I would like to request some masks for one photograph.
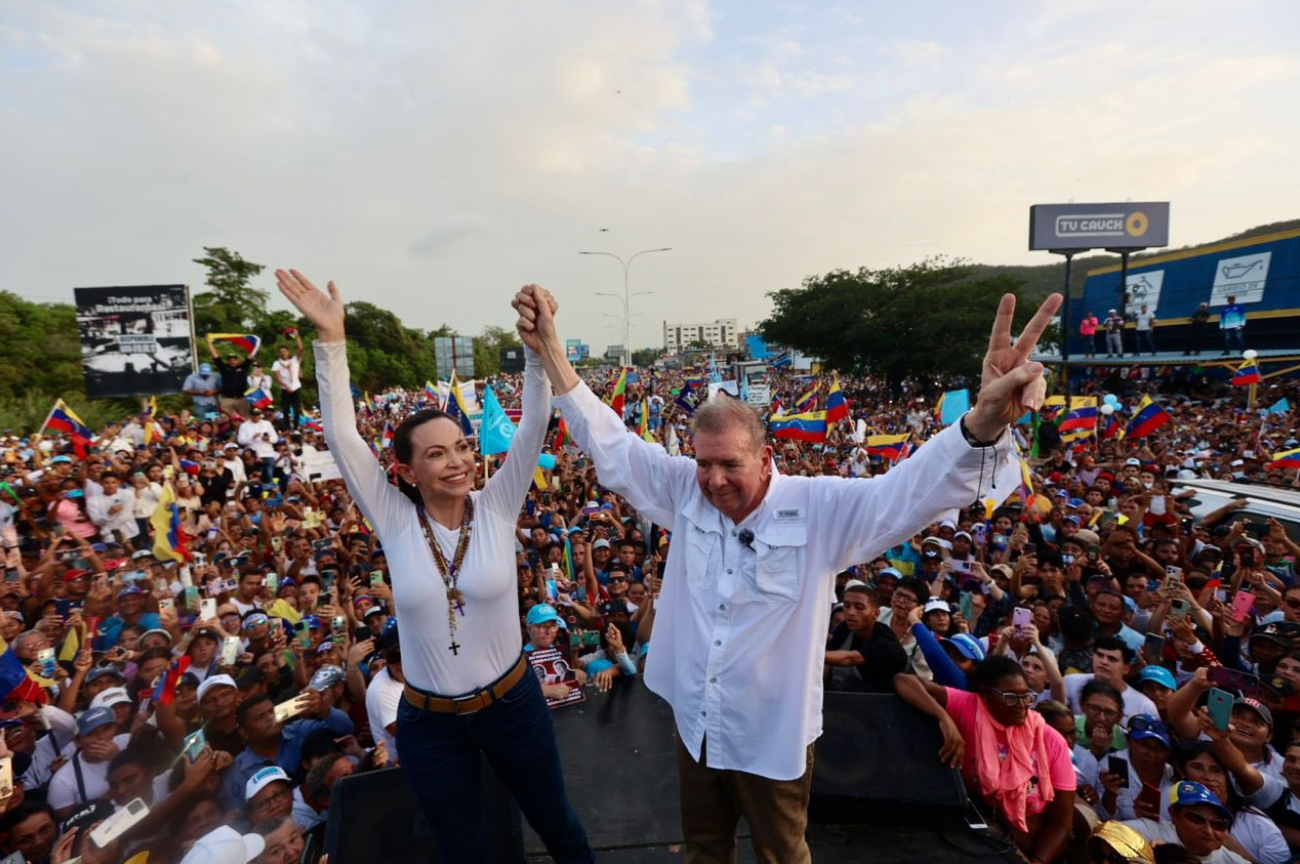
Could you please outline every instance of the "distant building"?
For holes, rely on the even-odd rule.
[[[603,358],[606,362],[620,363],[624,355],[624,347],[621,345],[609,345],[604,353]]]
[[[664,349],[672,353],[688,348],[693,344],[699,343],[709,348],[724,350],[734,350],[739,348],[739,329],[737,319],[718,319],[710,322],[688,324],[664,322]]]

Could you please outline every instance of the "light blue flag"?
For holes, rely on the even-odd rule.
[[[538,467],[547,470],[554,470],[558,461],[554,455],[547,453],[540,453],[538,459]]]
[[[482,455],[490,455],[508,451],[516,430],[515,426],[500,405],[490,385],[484,389],[483,409],[480,433],[480,447]]]
[[[945,392],[942,405],[940,422],[944,425],[949,425],[958,422],[961,417],[970,410],[970,393],[969,388]]]
[[[1284,397],[1278,400],[1277,402],[1267,409],[1267,413],[1270,414],[1284,413],[1290,410],[1291,407],[1288,399]]]

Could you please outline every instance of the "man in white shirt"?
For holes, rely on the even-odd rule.
[[[1063,676],[1067,703],[1075,715],[1082,714],[1080,694],[1084,686],[1094,678],[1102,680],[1119,690],[1123,700],[1123,715],[1121,723],[1128,718],[1140,714],[1146,714],[1155,717],[1161,716],[1154,703],[1137,689],[1126,684],[1125,679],[1131,669],[1131,663],[1135,658],[1131,648],[1120,639],[1113,637],[1098,637],[1094,645],[1093,656],[1093,673],[1074,673]]]
[[[103,706],[86,710],[77,721],[77,751],[53,776],[50,782],[47,801],[61,820],[79,805],[88,801],[108,797],[108,769],[112,759],[129,743],[130,735],[116,735],[116,715],[112,709]]]
[[[100,478],[101,494],[87,494],[86,502],[88,514],[92,522],[99,528],[101,538],[108,540],[114,533],[118,539],[129,540],[139,535],[139,528],[134,516],[134,507],[136,495],[133,487],[123,487],[117,473],[105,472]]]
[[[1018,471],[1006,429],[1027,406],[1042,404],[1042,366],[1027,360],[1061,298],[1053,294],[1012,347],[1013,295],[1003,297],[984,363],[980,401],[960,422],[931,439],[913,456],[870,484],[834,477],[789,477],[776,472],[766,426],[748,405],[724,395],[695,411],[695,460],[673,456],[628,431],[572,369],[554,325],[555,300],[542,288],[529,285],[516,295],[517,327],[526,346],[539,352],[572,437],[593,460],[603,485],[624,496],[645,517],[674,528],[646,677],[647,686],[672,704],[679,735],[678,768],[688,863],[734,860],[738,817],[748,818],[757,860],[797,864],[811,861],[805,838],[813,742],[821,734],[823,665],[827,614],[833,599],[835,574],[854,562],[868,561],[953,509],[1016,489]]]
[[[286,421],[290,430],[297,429],[302,411],[301,398],[300,359],[303,348],[301,337],[295,327],[291,332],[297,348],[292,350],[286,346],[281,346],[278,350],[278,357],[270,369],[281,389],[281,405],[284,412]]]
[[[1145,819],[1139,819],[1122,822],[1153,843],[1173,843],[1183,846],[1200,864],[1246,864],[1247,859],[1224,847],[1232,822],[1232,815],[1213,793],[1203,785],[1183,780],[1177,784],[1168,807],[1170,821]]]
[[[252,449],[263,466],[263,482],[271,482],[274,459],[276,455],[275,442],[278,438],[278,434],[271,422],[265,418],[261,410],[253,407],[250,418],[240,424],[237,435],[237,441],[241,447]]]
[[[383,740],[391,759],[395,762],[398,754],[395,737],[398,707],[402,698],[405,680],[402,672],[400,648],[398,644],[396,627],[392,629],[379,639],[386,661],[385,668],[375,675],[366,690],[366,708],[371,730],[377,740]]]

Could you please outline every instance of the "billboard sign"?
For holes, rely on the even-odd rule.
[[[1168,246],[1169,202],[1126,202],[1101,204],[1043,204],[1030,206],[1029,250],[1067,251],[1100,248],[1118,250]]]
[[[450,379],[453,370],[462,379],[472,380],[475,376],[473,337],[434,337],[435,359],[438,375]]]
[[[1211,307],[1227,305],[1227,296],[1234,295],[1236,303],[1257,303],[1262,302],[1271,259],[1271,250],[1248,255],[1218,260],[1216,267],[1210,302]]]
[[[181,393],[186,377],[195,371],[191,307],[189,289],[182,285],[75,288],[74,293],[87,396],[91,398],[112,398],[142,395],[159,395]]]

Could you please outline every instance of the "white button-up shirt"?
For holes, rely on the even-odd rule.
[[[943,512],[987,498],[1003,499],[1018,487],[1018,467],[1005,432],[993,449],[973,449],[955,426],[942,432],[882,477],[869,480],[774,475],[760,507],[735,525],[702,496],[693,459],[669,456],[663,448],[631,434],[615,414],[583,384],[556,400],[575,442],[593,458],[602,485],[624,496],[642,515],[674,531],[645,676],[647,687],[670,702],[683,743],[697,762],[707,736],[707,764],[714,768],[745,771],[780,781],[798,778],[806,771],[806,746],[821,735],[824,650],[836,573],[853,564],[866,562],[930,524]],[[743,528],[755,537],[748,547],[740,543]]]

